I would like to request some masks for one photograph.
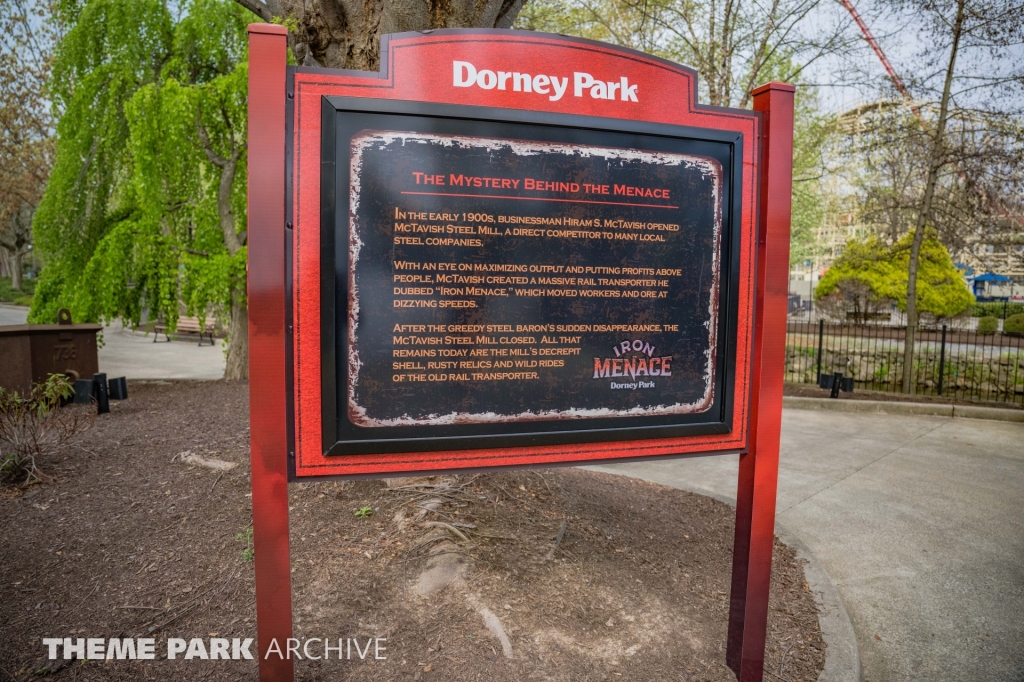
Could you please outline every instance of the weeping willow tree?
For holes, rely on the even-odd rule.
[[[182,313],[201,319],[213,314],[230,323],[225,378],[244,378],[247,374],[247,318],[245,293],[246,25],[253,16],[229,0],[193,0],[172,4],[158,0],[65,0],[58,8],[70,28],[58,48],[50,91],[59,111],[56,163],[34,223],[37,245],[47,261],[33,303],[30,320],[45,322],[52,320],[58,307],[69,307],[77,319],[104,321],[119,318],[134,326],[145,316],[160,317],[173,328]]]

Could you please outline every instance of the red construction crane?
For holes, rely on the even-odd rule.
[[[842,4],[848,11],[861,30],[865,38],[876,54],[896,87],[902,95],[908,106],[919,122],[923,123],[918,107],[913,104],[913,99],[908,90],[898,75],[868,27],[854,7],[850,0],[840,0]]]
[[[839,0],[848,11],[861,30],[866,40],[877,55],[894,84],[903,97],[905,102],[923,129],[927,132],[925,122],[920,112],[919,106],[915,105],[912,97],[870,30],[857,11],[850,0]],[[988,201],[994,204],[995,210],[1005,218],[1015,221],[1019,226],[1022,222],[1020,217],[1013,217],[997,198],[986,196],[979,188],[975,188],[975,192],[981,194],[983,201]],[[966,176],[962,171],[957,172],[962,180]]]

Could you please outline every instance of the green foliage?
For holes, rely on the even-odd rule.
[[[1003,324],[1003,333],[1012,336],[1024,336],[1024,313],[1020,313],[1011,316],[1006,319]]]
[[[73,384],[69,378],[62,374],[49,374],[46,381],[35,383],[29,396],[25,397],[14,391],[8,391],[0,386],[0,414],[10,414],[21,411],[26,411],[41,417],[60,406],[61,401],[74,395],[74,389]]]
[[[899,276],[894,268],[890,250],[878,237],[870,237],[863,242],[852,240],[845,245],[843,253],[824,274],[814,292],[815,300],[827,313],[843,318],[851,314],[855,322],[865,323],[876,313],[887,309],[900,295],[897,284]]]
[[[993,316],[986,316],[979,319],[977,328],[977,332],[982,335],[993,335],[998,331],[999,323],[997,318]]]
[[[49,87],[55,109],[58,113],[56,162],[33,224],[37,247],[47,262],[33,304],[30,321],[51,321],[60,307],[70,307],[76,319],[88,319],[74,301],[76,291],[87,288],[81,277],[96,247],[108,230],[108,212],[118,204],[118,189],[126,177],[131,157],[126,147],[129,132],[123,107],[141,85],[153,81],[167,57],[172,30],[172,16],[161,0],[91,0],[82,3],[67,1],[60,3],[58,11],[69,29],[58,46]]]
[[[22,279],[22,290],[15,290],[11,285],[11,277],[0,277],[0,302],[12,303],[16,305],[29,305],[35,288],[35,280],[31,279]]]
[[[873,306],[882,306],[891,301],[901,310],[906,310],[907,272],[912,235],[909,234],[890,247],[876,237],[870,237],[863,241],[851,240],[845,247],[843,253],[821,279],[815,290],[815,299],[824,303],[842,304],[866,312]],[[964,313],[974,302],[973,297],[947,250],[930,229],[926,234],[921,247],[918,276],[918,310],[940,319],[948,318]]]
[[[920,249],[917,288],[917,312],[930,314],[938,319],[954,317],[966,311],[975,301],[960,271],[956,267],[947,249],[939,240],[935,230],[928,228]],[[899,273],[898,289],[902,293],[896,300],[899,308],[905,311],[909,261],[913,233],[907,233],[892,248],[893,263]]]
[[[1012,315],[1024,313],[1024,303],[1020,302],[977,302],[972,307],[970,314],[975,317],[993,316],[999,319],[1004,319]]]
[[[50,374],[45,381],[36,383],[27,397],[0,387],[0,478],[7,480],[20,480],[28,484],[42,478],[38,468],[38,459],[62,444],[89,424],[88,419],[79,411],[61,409],[61,401],[74,395],[73,382],[63,374]]]
[[[254,560],[254,544],[253,535],[254,531],[252,526],[247,526],[241,532],[236,535],[236,540],[243,542],[245,546],[241,552],[242,560],[247,563]]]
[[[77,321],[123,318],[129,324],[138,324],[144,312],[175,325],[180,312],[201,318],[210,313],[225,316],[233,295],[245,297],[245,254],[243,233],[245,220],[246,24],[252,17],[231,0],[185,0],[173,14],[162,0],[68,0],[61,8],[71,28],[60,45],[54,67],[54,101],[65,112],[58,126],[57,163],[34,224],[39,246],[47,261],[33,301],[30,321],[49,321],[59,307],[68,307]],[[217,199],[222,170],[207,153],[234,159],[236,169],[230,188],[229,236],[223,228]],[[198,133],[200,124],[208,134],[209,148],[205,149]]]
[[[364,506],[354,511],[355,517],[360,518],[369,518],[373,513],[373,508],[370,506]]]

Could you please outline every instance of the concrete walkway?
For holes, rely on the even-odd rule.
[[[126,376],[128,380],[159,379],[185,379],[208,380],[223,378],[225,366],[225,357],[221,339],[215,339],[215,346],[206,345],[199,347],[196,340],[173,341],[168,343],[153,343],[153,336],[125,330],[119,321],[103,329],[101,346],[98,351],[99,369],[110,377]],[[4,305],[0,305],[0,325],[26,324],[27,308]]]
[[[779,521],[802,539],[824,567],[840,593],[856,632],[864,679],[872,682],[921,681],[1024,681],[1024,424],[938,417],[848,413],[788,409],[784,411],[778,510]],[[722,457],[600,466],[592,468],[735,498],[737,457]]]

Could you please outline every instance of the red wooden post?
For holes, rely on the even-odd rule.
[[[754,90],[754,109],[762,114],[760,192],[753,381],[751,389],[751,427],[748,451],[740,456],[727,661],[741,682],[761,682],[763,675],[771,565],[774,533],[784,370],[789,261],[793,146],[794,86],[773,82]]]
[[[282,651],[292,634],[287,473],[285,310],[285,166],[286,28],[268,24],[249,25],[248,176],[248,315],[251,466],[257,625],[260,679],[265,682],[290,682],[293,678],[293,662],[276,656],[266,657],[273,638]]]

